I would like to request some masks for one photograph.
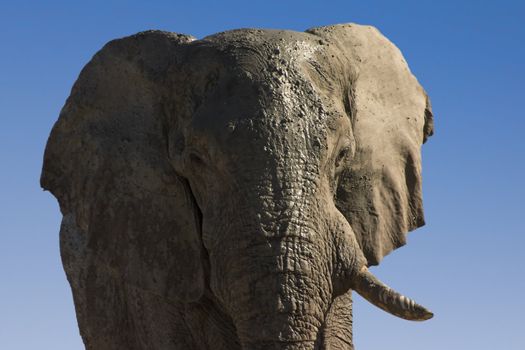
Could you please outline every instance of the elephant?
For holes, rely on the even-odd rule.
[[[342,24],[314,28],[304,31],[245,29],[225,31],[198,40],[190,35],[159,31],[147,31],[109,42],[84,66],[51,132],[44,155],[41,186],[57,198],[63,217],[60,230],[61,258],[72,292],[81,336],[87,349],[352,349],[352,290],[386,312],[410,320],[428,320],[433,313],[384,284],[370,272],[369,267],[380,263],[383,257],[406,243],[406,233],[424,225],[420,147],[433,133],[433,118],[429,98],[408,67],[400,51],[374,27],[355,24]]]

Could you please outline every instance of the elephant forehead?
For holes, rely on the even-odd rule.
[[[319,65],[316,53],[325,50],[318,37],[310,34],[291,31],[243,29],[220,33],[188,44],[186,58],[191,72],[186,86],[193,86],[195,93],[205,95],[200,97],[201,100],[212,100],[211,104],[215,106],[220,102],[225,105],[232,103],[238,105],[245,101],[244,106],[268,105],[272,100],[288,108],[303,106],[306,100],[318,100],[311,82],[311,76],[305,73],[305,66]]]
[[[291,155],[298,157],[311,151],[325,147],[327,135],[327,120],[330,114],[320,98],[312,88],[310,83],[296,70],[290,70],[287,76],[273,76],[263,81],[254,78],[248,71],[238,70],[218,81],[213,91],[209,92],[201,106],[197,109],[192,122],[193,130],[201,139],[205,138],[219,149],[232,154],[246,153],[253,156],[257,153]]]
[[[314,51],[318,49],[320,40],[318,36],[303,32],[284,30],[244,29],[239,29],[218,33],[207,37],[194,43],[194,45],[204,45],[215,48],[223,54],[240,57],[240,56],[251,57],[262,57],[264,60],[284,58],[299,59],[303,56],[311,55]]]
[[[313,81],[310,72],[318,63],[318,55],[325,50],[318,37],[310,34],[287,31],[238,30],[218,34],[190,44],[189,58],[194,71],[188,84],[194,86],[197,92],[196,107],[191,119],[191,133],[207,147],[209,153],[222,153],[217,157],[235,159],[250,158],[291,163],[294,159],[300,162],[307,158],[312,162],[321,157],[322,151],[328,149],[328,136],[332,119],[341,115],[333,111],[333,104],[327,103],[327,97],[319,93],[318,82]]]

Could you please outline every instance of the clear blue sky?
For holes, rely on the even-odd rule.
[[[373,269],[383,280],[431,308],[436,315],[433,320],[423,323],[412,323],[394,318],[356,297],[354,327],[357,349],[402,349],[525,350],[525,228],[523,222],[525,214],[525,112],[525,2],[508,0],[492,1],[391,1],[327,1],[181,1],[178,6],[175,1],[3,1],[0,5],[0,349],[13,350],[45,349],[74,350],[83,348],[76,324],[71,294],[59,260],[58,234],[60,215],[55,198],[39,189],[39,176],[45,143],[51,128],[81,68],[109,40],[147,29],[160,29],[190,34],[198,37],[233,28],[254,27],[303,30],[313,26],[350,22],[375,25],[402,50],[412,70],[431,96],[436,117],[436,134],[424,147],[424,191],[427,226],[409,235],[409,244],[386,258],[381,266]]]

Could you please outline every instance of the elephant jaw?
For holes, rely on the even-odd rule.
[[[416,303],[412,300],[395,291],[380,281],[364,265],[357,274],[353,283],[353,289],[364,298],[374,305],[395,316],[408,320],[417,321],[422,321],[427,320],[433,317],[433,313],[424,307]]]

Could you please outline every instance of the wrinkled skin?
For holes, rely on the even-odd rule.
[[[404,234],[423,224],[419,147],[432,132],[432,117],[426,94],[411,74],[398,50],[373,28],[351,24],[311,29],[307,32],[244,30],[221,33],[197,41],[188,36],[159,32],[145,32],[109,43],[84,68],[51,134],[45,154],[42,185],[57,197],[64,217],[61,230],[61,255],[73,292],[80,330],[88,349],[352,349],[352,289],[390,313],[407,319],[425,320],[433,314],[382,284],[366,268],[405,242]]]

